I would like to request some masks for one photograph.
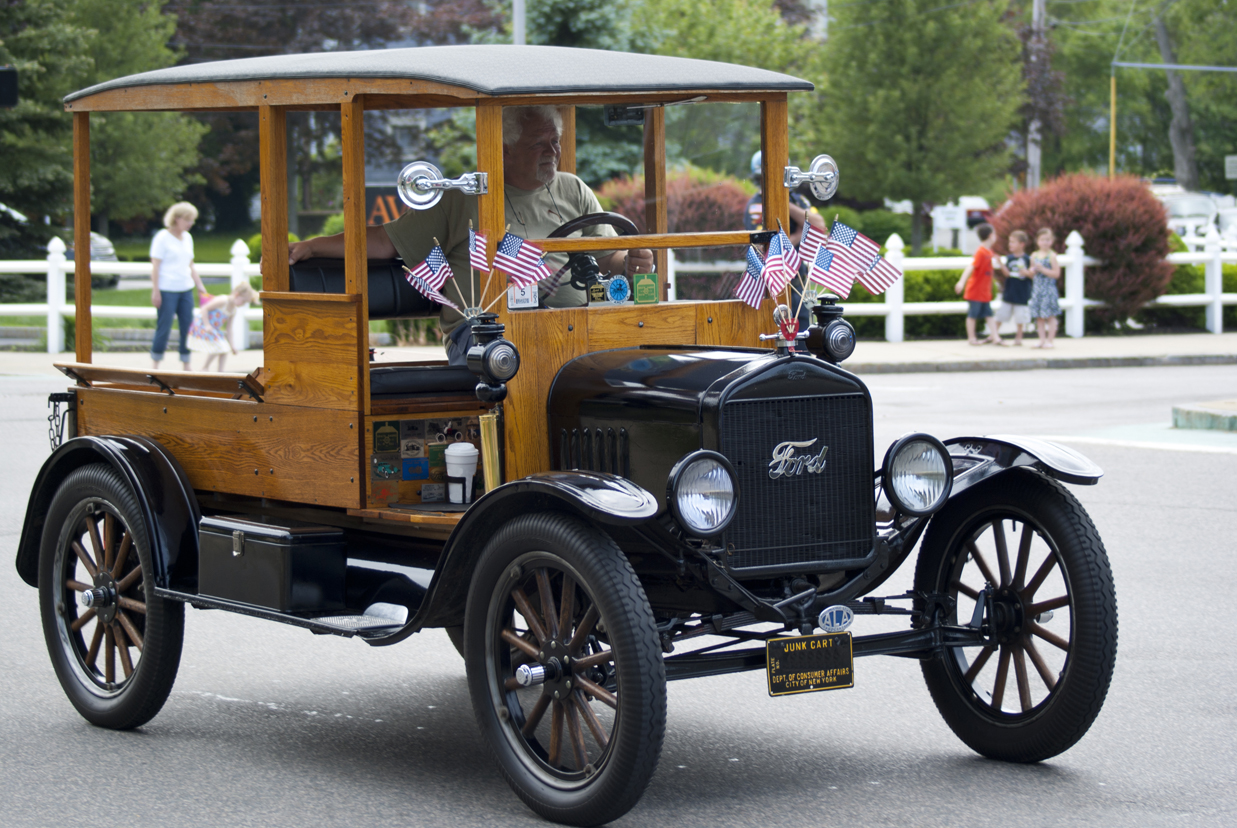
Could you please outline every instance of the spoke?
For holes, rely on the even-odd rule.
[[[117,642],[121,665],[126,679],[132,675],[133,667],[128,650],[128,643],[123,629],[116,629],[115,634]]]
[[[972,558],[981,571],[988,583],[995,586],[999,584],[999,580],[993,573],[990,567],[980,552],[973,540],[965,544]]]
[[[1030,637],[1023,638],[1023,646],[1048,690],[1054,690],[1057,681],[1057,677],[1052,672]]]
[[[89,609],[75,620],[70,626],[71,630],[75,632],[80,630],[84,625],[96,616],[96,610],[92,608]]]
[[[104,658],[104,680],[110,684],[115,681],[115,637],[112,625],[107,625],[105,629]]]
[[[582,690],[613,709],[617,709],[617,701],[616,696],[597,684],[582,676],[576,675],[575,680],[577,684]]]
[[[1053,610],[1069,606],[1070,600],[1068,594],[1057,598],[1035,603],[1026,607],[1026,615],[1032,618],[1036,617],[1044,612]]]
[[[115,548],[114,544],[115,520],[114,516],[109,512],[105,512],[104,517],[103,546],[103,560],[102,565],[104,569],[110,570],[114,563],[113,556]]]
[[[522,638],[509,628],[505,628],[501,634],[502,639],[512,646],[519,650],[533,660],[537,660],[538,654],[537,648],[527,641]]]
[[[89,554],[81,545],[77,540],[72,540],[71,545],[77,556],[92,578],[97,577],[98,573],[98,569]]]
[[[1013,586],[1017,589],[1022,589],[1029,560],[1031,544],[1034,538],[1034,530],[1030,523],[1026,522],[1023,526],[1019,544],[1018,556],[1013,577]]]
[[[116,584],[116,588],[118,593],[126,592],[137,583],[141,581],[141,568],[138,567],[133,570]]]
[[[599,612],[594,604],[590,606],[581,620],[572,638],[568,643],[567,648],[570,652],[577,652],[583,645],[592,632],[595,625],[599,619]]]
[[[540,644],[544,646],[547,640],[546,632],[522,587],[517,586],[510,592],[517,609],[525,619],[530,629]]]
[[[129,532],[125,531],[120,542],[120,547],[117,553],[115,561],[113,565],[112,574],[113,578],[117,578],[123,570],[129,552],[132,546],[132,536]]]
[[[994,684],[991,705],[999,711],[1003,708],[1002,707],[1004,693],[1008,674],[1008,670],[1010,658],[1010,649],[1007,647],[1001,647],[996,678]]]
[[[99,648],[103,638],[104,625],[101,623],[96,624],[90,646],[84,659],[87,666],[93,669],[98,654]]]
[[[603,650],[605,651],[588,656],[575,659],[572,663],[573,668],[577,671],[582,671],[613,661],[613,650]]]
[[[66,581],[66,586],[70,589],[79,592],[84,592],[92,589],[92,586],[72,579]]]
[[[116,615],[116,619],[128,634],[135,647],[141,652],[144,646],[144,642],[142,637],[132,622],[122,610],[118,609]]]
[[[1003,519],[998,519],[992,523],[1000,577],[1000,587],[1008,586],[1011,582],[1011,575],[1008,551]]]
[[[542,718],[552,699],[550,692],[544,688],[542,694],[538,699],[529,713],[521,732],[526,739],[531,738]]]
[[[954,581],[949,585],[959,592],[966,595],[973,600],[977,600],[980,596],[981,592],[963,583],[959,579]]]
[[[1032,622],[1029,626],[1032,633],[1057,647],[1062,650],[1068,653],[1070,649],[1069,642],[1058,635],[1050,631],[1036,623]]]
[[[984,648],[977,656],[963,677],[964,682],[969,686],[973,683],[976,677],[995,651],[995,648],[990,646]]]
[[[85,520],[91,545],[94,552],[94,560],[98,562],[103,567],[107,567],[106,551],[102,544],[99,534],[97,521],[87,516]]]
[[[567,725],[577,770],[583,770],[588,763],[588,756],[587,747],[585,743],[577,709],[573,704],[565,704],[565,709]]]
[[[548,573],[545,568],[540,568],[535,571],[535,576],[541,605],[542,615],[546,625],[548,638],[553,639],[558,639],[557,614],[552,589]]]
[[[1013,646],[1012,651],[1020,704],[1023,712],[1029,711],[1033,706],[1030,693],[1030,689],[1024,654],[1021,648]]]
[[[1022,591],[1021,596],[1024,601],[1029,601],[1050,573],[1053,568],[1056,564],[1056,555],[1050,552],[1026,588]]]
[[[598,746],[603,751],[608,747],[608,738],[602,725],[584,695],[578,690],[574,690],[571,698],[580,711],[582,717]]]
[[[118,605],[121,607],[143,615],[146,613],[146,604],[120,595],[118,598]]]
[[[571,630],[571,621],[575,611],[575,581],[569,574],[564,573],[560,606],[561,610],[558,623],[558,634],[565,638]]]
[[[563,706],[561,702],[556,700],[553,704],[551,720],[550,745],[548,751],[548,761],[551,766],[558,766],[561,750],[561,738],[563,726]]]

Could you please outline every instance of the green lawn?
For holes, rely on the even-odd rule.
[[[238,238],[247,241],[250,234],[236,232],[220,233],[193,233],[195,260],[200,263],[229,263],[231,259],[231,247]],[[149,251],[152,237],[137,237],[113,238],[112,242],[121,261],[149,262]],[[251,260],[256,258],[251,251]]]
[[[92,305],[137,307],[150,306],[150,290],[144,289],[130,290],[107,289],[94,291],[92,295]],[[155,319],[123,319],[95,316],[95,326],[113,328],[141,328],[154,329],[156,325]],[[46,319],[42,316],[32,316],[26,317],[9,316],[0,318],[0,325],[20,327],[45,327]],[[208,291],[213,295],[227,293],[231,287],[225,283],[207,285]],[[251,330],[261,330],[261,320],[251,320],[250,325]]]

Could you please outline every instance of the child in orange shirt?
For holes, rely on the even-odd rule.
[[[975,228],[981,243],[971,264],[963,272],[955,288],[955,292],[963,295],[969,304],[966,322],[967,339],[970,345],[975,346],[987,343],[1003,345],[995,326],[989,321],[987,338],[981,341],[977,336],[977,323],[979,319],[992,319],[993,248],[997,240],[992,226],[984,222]]]

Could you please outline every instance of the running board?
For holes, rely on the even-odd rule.
[[[284,613],[269,609],[213,597],[174,591],[156,586],[155,593],[159,597],[186,603],[200,609],[218,609],[304,628],[318,634],[328,634],[350,637],[360,634],[363,638],[386,633],[403,628],[403,624],[382,616],[357,614],[326,616],[311,618]]]

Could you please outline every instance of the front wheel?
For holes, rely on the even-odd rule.
[[[574,825],[597,825],[620,817],[638,802],[655,770],[664,738],[666,711],[665,671],[652,612],[639,580],[617,545],[607,535],[573,518],[554,513],[521,516],[502,527],[485,547],[470,587],[464,631],[470,693],[480,730],[509,784],[528,806],[547,819]]]
[[[1103,706],[1114,668],[1117,644],[1117,608],[1110,566],[1099,533],[1080,504],[1060,484],[1030,470],[1012,470],[964,494],[934,518],[927,531],[916,568],[916,591],[936,599],[946,624],[966,624],[982,614],[990,642],[982,647],[953,648],[922,664],[925,681],[942,716],[958,737],[981,755],[1008,761],[1037,762],[1066,751],[1085,734]]]
[[[135,728],[149,721],[161,708],[170,693],[178,668],[183,638],[183,604],[156,597],[152,556],[139,505],[129,486],[110,467],[100,464],[82,467],[68,474],[51,501],[42,538],[39,577],[40,607],[46,642],[57,677],[70,701],[84,718],[96,725],[116,729]]]

